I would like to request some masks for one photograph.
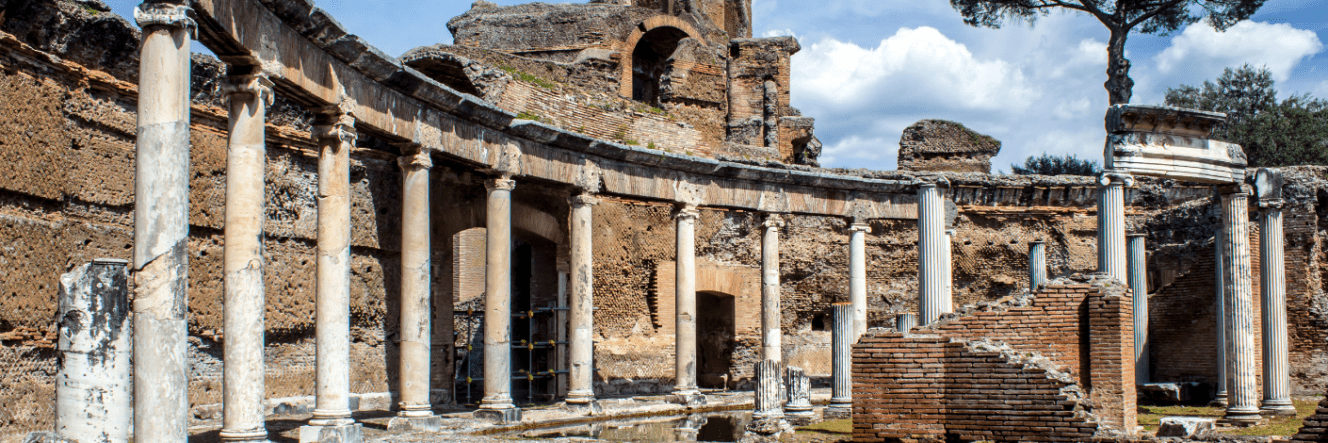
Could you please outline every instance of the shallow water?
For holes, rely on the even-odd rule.
[[[751,411],[737,411],[733,412],[721,412],[684,416],[627,420],[610,420],[603,422],[562,427],[522,431],[515,434],[521,437],[532,438],[582,437],[619,442],[677,442],[684,441],[707,442],[736,442],[742,437],[751,418]]]

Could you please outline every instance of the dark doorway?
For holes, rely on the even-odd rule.
[[[711,292],[697,292],[697,320],[698,386],[705,388],[723,388],[726,379],[731,379],[731,373],[735,341],[735,308],[734,297],[727,294]]]
[[[660,87],[661,81],[667,69],[668,61],[677,49],[679,41],[688,37],[686,33],[676,28],[668,27],[659,27],[644,34],[635,47],[632,60],[633,78],[632,88],[633,100],[649,104],[657,107],[661,105],[660,96]]]

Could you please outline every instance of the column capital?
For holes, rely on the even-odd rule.
[[[674,217],[680,220],[694,220],[699,218],[700,213],[697,205],[692,203],[680,203],[676,205],[676,209],[674,213]]]
[[[313,125],[311,133],[314,139],[318,141],[338,141],[345,144],[354,144],[358,137],[358,133],[354,126],[355,122],[355,118],[353,114],[347,113],[342,113],[336,115],[330,116],[327,123]]]
[[[1127,238],[1140,238],[1138,237],[1147,238],[1149,234],[1141,233],[1129,233],[1131,234],[1127,234]]]
[[[853,222],[848,228],[848,232],[861,232],[869,234],[873,231],[869,224],[861,222]]]
[[[1099,184],[1103,186],[1122,185],[1126,187],[1130,187],[1134,186],[1134,178],[1131,174],[1114,170],[1109,170],[1103,172],[1099,177]]]
[[[588,193],[582,193],[569,197],[569,202],[573,208],[577,208],[597,205],[601,202],[600,199]]]
[[[785,227],[786,223],[783,219],[779,214],[767,214],[765,219],[762,224],[768,231],[772,229],[776,230]]]
[[[1280,210],[1284,208],[1286,204],[1284,199],[1261,199],[1256,203],[1260,209],[1267,210]]]
[[[242,75],[229,75],[221,83],[221,91],[228,101],[251,99],[255,98],[265,106],[272,106],[274,99],[274,94],[272,90],[273,83],[264,73]]]
[[[1217,190],[1222,196],[1243,197],[1247,197],[1252,194],[1253,187],[1247,184],[1239,183],[1232,184],[1218,185]]]
[[[433,167],[430,151],[415,143],[410,143],[401,145],[402,154],[398,159],[398,165],[404,170],[408,171],[412,170],[429,169]]]
[[[197,31],[197,24],[190,16],[193,11],[189,6],[177,4],[156,2],[146,2],[135,7],[134,14],[135,20],[140,27],[146,30],[149,26],[162,26],[182,28],[188,32],[191,37],[196,37]]]
[[[512,191],[516,186],[516,182],[508,175],[504,174],[485,181],[486,188],[490,191],[500,190],[505,191]]]
[[[950,181],[944,177],[924,177],[922,178],[915,178],[915,183],[920,189],[925,188],[949,188],[951,185]]]

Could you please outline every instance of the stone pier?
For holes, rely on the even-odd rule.
[[[484,302],[484,395],[475,417],[494,421],[499,424],[515,423],[521,421],[521,411],[514,405],[511,393],[512,378],[511,361],[511,222],[512,202],[511,193],[517,184],[508,174],[485,182],[488,191],[486,221],[486,286]]]
[[[938,319],[943,309],[945,265],[944,239],[944,203],[939,185],[932,183],[927,183],[920,186],[918,190],[919,261],[919,321],[924,325],[931,324]]]
[[[1133,186],[1133,178],[1128,174],[1109,171],[1104,173],[1099,177],[1100,189],[1098,214],[1099,228],[1099,271],[1122,283],[1126,283],[1128,278],[1126,251],[1124,200],[1126,187]]]
[[[834,303],[832,307],[832,320],[833,324],[832,339],[832,397],[830,405],[825,409],[823,414],[826,419],[847,418],[852,418],[852,326],[852,305],[847,303]]]
[[[350,248],[349,153],[357,139],[352,103],[346,102],[322,116],[313,129],[313,135],[320,148],[318,182],[318,212],[316,322],[316,400],[312,419],[300,431],[300,443],[330,441],[356,442],[363,441],[362,427],[351,418],[349,360]]]
[[[944,274],[942,278],[943,284],[941,314],[954,313],[953,286],[953,270],[952,247],[953,241],[956,231],[952,229],[946,229],[942,247],[943,263],[941,270]]]
[[[782,365],[782,341],[780,291],[780,235],[779,230],[786,225],[780,216],[772,214],[767,216],[763,226],[765,227],[762,246],[762,297],[761,301],[762,335],[762,355],[764,360],[772,360]]]
[[[191,43],[196,27],[184,0],[146,2],[135,9],[135,18],[142,30],[140,69],[135,160],[134,239],[132,273],[134,279],[133,316],[134,408],[134,437],[135,441],[184,443],[188,438],[189,403],[188,396],[187,322],[190,149],[190,119]]]
[[[1262,410],[1265,415],[1295,415],[1296,411],[1290,397],[1290,379],[1289,375],[1285,264],[1282,210],[1284,203],[1281,199],[1282,178],[1276,172],[1261,168],[1256,174],[1256,190],[1258,194],[1260,233],[1263,359],[1263,380],[1264,384]]]
[[[262,74],[232,76],[221,86],[229,101],[229,135],[227,163],[223,269],[224,273],[223,427],[219,434],[222,441],[263,442],[267,440],[265,421],[265,394],[264,325],[265,313],[264,271],[265,177],[266,154],[265,135],[266,108],[272,104],[271,82]]]
[[[1250,425],[1260,422],[1259,403],[1259,392],[1256,380],[1257,370],[1255,363],[1255,334],[1253,320],[1253,300],[1251,274],[1251,261],[1248,234],[1248,192],[1244,186],[1227,186],[1222,191],[1224,241],[1223,246],[1226,304],[1224,314],[1226,318],[1228,347],[1227,355],[1228,389],[1228,404],[1224,419],[1236,425]]]
[[[441,426],[441,419],[434,415],[431,402],[432,310],[431,284],[432,280],[431,243],[430,179],[431,157],[429,152],[416,145],[402,146],[398,163],[402,170],[403,178],[401,241],[400,340],[399,344],[400,372],[400,399],[398,415],[388,423],[389,431],[437,431]]]
[[[570,366],[569,389],[566,400],[567,404],[590,408],[593,413],[596,409],[595,394],[593,388],[593,217],[593,208],[599,201],[591,195],[583,194],[570,198],[571,217],[570,222],[570,282],[569,325],[570,335],[569,354]]]
[[[1134,332],[1135,379],[1137,384],[1148,383],[1150,378],[1148,350],[1148,304],[1146,254],[1145,244],[1147,235],[1141,234],[1133,234],[1128,236],[1128,282],[1133,294],[1133,308],[1135,313],[1133,318]]]
[[[676,221],[676,243],[675,313],[675,373],[676,383],[672,393],[671,401],[691,407],[705,405],[705,399],[697,387],[697,314],[696,307],[695,224],[699,214],[696,205],[684,204],[679,206],[675,215]]]
[[[859,337],[867,331],[867,301],[865,235],[871,232],[871,226],[865,223],[856,221],[849,227],[850,235],[850,273],[849,298],[853,309],[852,314],[853,324],[851,341],[856,342]]]
[[[1046,283],[1047,279],[1046,250],[1046,242],[1039,240],[1030,243],[1028,259],[1029,279],[1029,286],[1031,291],[1036,291]]]
[[[75,269],[61,277],[57,311],[58,343],[61,365],[55,381],[55,430],[61,437],[81,442],[124,443],[129,441],[132,425],[131,360],[132,350],[127,262],[122,260],[100,259]]]

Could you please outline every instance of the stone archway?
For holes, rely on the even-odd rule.
[[[639,24],[622,46],[618,48],[622,56],[619,92],[621,96],[648,103],[657,104],[659,78],[663,72],[667,61],[682,39],[691,38],[701,42],[706,41],[694,27],[675,16],[659,15],[648,19]],[[652,88],[655,94],[650,94]]]

